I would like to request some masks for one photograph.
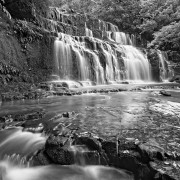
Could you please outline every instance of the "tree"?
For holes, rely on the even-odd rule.
[[[120,0],[101,0],[96,9],[94,13],[96,16],[106,21],[112,22],[118,26],[120,30],[132,33],[135,33],[139,31],[139,28],[136,26],[140,24],[139,16],[140,8],[140,1],[138,0],[128,0],[124,1]]]
[[[142,22],[139,27],[139,29],[141,29],[142,34],[147,40],[152,41],[153,39],[153,33],[157,32],[164,26],[166,26],[172,23],[173,22],[178,22],[180,19],[180,1],[178,0],[144,0],[142,1],[141,2],[141,6],[140,17],[142,21]]]
[[[163,26],[159,31],[154,33],[154,37],[155,37],[153,41],[151,42],[150,46],[153,47],[164,50],[165,51],[169,50],[176,51],[180,51],[180,22],[174,22],[166,26]]]

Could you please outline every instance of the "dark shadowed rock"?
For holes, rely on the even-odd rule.
[[[151,65],[152,71],[152,77],[154,81],[158,81],[159,82],[161,81],[160,76],[160,71],[159,62],[159,58],[156,50],[152,49],[150,49],[147,51],[147,55]]]
[[[75,112],[64,112],[62,115],[63,117],[68,118],[72,118],[75,114]]]
[[[143,160],[145,163],[149,163],[151,161],[155,159],[161,160],[161,161],[165,160],[164,152],[165,152],[163,148],[161,147],[160,146],[155,140],[151,139],[148,142],[140,144],[138,147],[138,151],[139,151],[141,155]]]
[[[81,145],[85,145],[91,150],[96,150],[100,152],[102,150],[101,145],[101,143],[96,139],[92,137],[91,137],[79,136],[81,137],[76,137],[74,142],[72,143],[74,144]]]
[[[61,136],[55,136],[51,135],[47,140],[46,144],[45,145],[45,152],[51,160],[54,163],[64,165],[69,165],[74,163],[74,159],[73,154],[69,151],[69,147],[71,143],[71,139],[70,141],[69,137]]]
[[[51,160],[44,151],[45,150],[42,150],[38,152],[33,158],[33,165],[37,166],[42,165],[48,165],[53,163]]]
[[[180,83],[180,75],[176,75],[172,77],[169,81],[171,82],[175,82]]]
[[[172,95],[168,92],[164,90],[162,90],[161,89],[160,94],[166,96],[170,96]]]
[[[143,163],[141,157],[141,156],[134,148],[136,147],[130,145],[128,149],[128,145],[121,143],[121,145],[119,145],[115,142],[110,142],[104,141],[106,142],[102,142],[102,147],[105,151],[109,160],[109,164],[115,167],[125,169],[134,173],[135,177],[135,179],[139,180],[140,179],[147,180],[151,180],[153,176],[153,173],[151,176],[151,171],[148,166],[148,165]],[[131,148],[133,149],[135,150],[131,150]]]

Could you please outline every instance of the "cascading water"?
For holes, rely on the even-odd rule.
[[[132,41],[129,35],[124,33],[125,32],[115,32],[109,31],[105,31],[103,32],[105,37],[107,37],[110,41],[114,41],[119,44],[122,45],[133,45]]]
[[[134,46],[135,42],[132,34],[131,37],[123,32],[119,32],[118,27],[110,23],[99,20],[99,25],[98,30],[102,32],[102,38],[105,39],[104,41],[97,38],[93,37],[93,31],[87,27],[87,22],[85,22],[85,36],[71,36],[66,34],[60,33],[54,44],[55,54],[56,70],[55,74],[59,75],[61,79],[81,81],[91,81],[97,84],[105,84],[111,82],[117,83],[123,81],[146,81],[144,82],[151,81],[151,69],[150,64],[145,54],[138,49]]]
[[[85,22],[85,26],[86,36],[93,37],[93,33],[92,30],[88,29],[86,24]]]
[[[0,160],[6,153],[6,155],[15,154],[27,155],[32,153],[40,148],[45,144],[46,139],[47,138],[39,133],[35,134],[34,134],[30,132],[22,131],[22,128],[12,128],[8,129],[0,131],[0,137],[1,135],[0,144]]]
[[[22,166],[12,165],[12,163],[7,161],[2,161],[4,162],[0,162],[1,175],[1,179],[4,180],[113,180],[133,180],[133,177],[127,174],[123,171],[108,167],[98,166],[88,166],[84,167],[74,166],[57,166],[50,165],[52,166],[34,167],[26,167]]]
[[[126,73],[126,79],[130,81],[132,80],[134,81],[138,81],[142,80],[147,82],[150,81],[151,81],[151,67],[146,56],[140,51],[134,47],[132,46],[128,46],[129,45],[125,46],[121,46],[122,49],[123,47],[123,58],[125,63]]]
[[[166,81],[170,78],[173,77],[174,73],[170,66],[169,61],[168,63],[168,58],[167,53],[162,51],[158,50],[157,54],[158,52],[159,62],[160,72],[160,76],[162,80],[162,81]]]
[[[55,42],[55,51],[56,69],[56,73],[59,74],[61,79],[74,79],[84,81],[88,80],[92,80],[98,83],[99,84],[103,84],[105,83],[104,76],[104,72],[103,68],[100,63],[99,59],[96,53],[85,47],[85,42],[83,38],[79,39],[79,37],[71,37],[70,35],[66,35],[62,33],[59,33],[59,37]],[[89,61],[89,58],[91,58],[91,61]],[[76,70],[78,72],[75,74]],[[77,70],[74,69],[77,68]]]
[[[81,166],[75,165],[67,166],[53,165],[38,167],[33,167],[33,153],[44,146],[46,139],[46,137],[39,133],[34,134],[30,132],[22,131],[22,128],[9,128],[11,129],[1,130],[0,133],[1,137],[0,148],[0,179],[3,180],[101,180],[112,180],[110,179],[117,180],[133,180],[133,176],[128,173],[124,171],[109,167],[97,166]]]

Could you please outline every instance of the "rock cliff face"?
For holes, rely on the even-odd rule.
[[[151,50],[148,51],[148,58],[151,64],[152,68],[152,79],[155,81],[161,81],[160,76],[160,75],[159,60],[158,55],[156,51],[151,49]]]
[[[53,50],[52,45],[53,47],[54,38],[49,32],[42,29],[32,23],[28,22],[25,20],[14,20],[9,14],[7,10],[3,5],[7,5],[7,8],[11,7],[19,1],[7,1],[9,3],[1,5],[0,12],[0,45],[1,49],[0,54],[0,82],[3,86],[2,85],[1,91],[7,85],[19,82],[28,83],[33,83],[46,80],[48,76],[52,73],[53,64],[53,60],[52,58],[53,54]],[[19,6],[13,9],[17,9],[11,14],[17,17],[23,14],[29,18],[28,13],[17,13],[23,7]]]
[[[3,4],[7,9],[13,18],[22,19],[34,19],[34,16],[32,12],[33,12],[32,9],[33,11],[32,5],[29,1],[29,3],[25,0],[26,1],[20,0],[6,0],[4,4]]]

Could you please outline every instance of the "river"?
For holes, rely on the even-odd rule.
[[[88,132],[99,136],[102,138],[114,139],[118,136],[122,136],[127,138],[148,139],[150,133],[147,134],[143,129],[150,128],[157,130],[158,122],[150,121],[152,118],[156,118],[152,113],[152,108],[157,116],[157,111],[153,109],[157,103],[163,102],[180,103],[180,94],[179,90],[170,91],[172,96],[168,97],[162,96],[159,95],[157,90],[150,89],[139,92],[129,92],[131,91],[105,94],[84,94],[86,95],[67,97],[69,96],[55,97],[50,97],[45,99],[37,100],[20,101],[3,103],[1,105],[0,115],[11,114],[20,112],[24,112],[37,109],[43,109],[47,114],[51,113],[57,116],[65,112],[73,112],[70,118],[62,117],[54,119],[53,122],[46,120],[49,123],[60,123],[65,124],[71,129],[76,129],[77,132]],[[43,146],[48,136],[39,133],[34,134],[34,133],[23,131],[22,127],[17,127],[0,131],[1,138],[0,145],[1,156],[0,167],[3,180],[39,180],[44,179],[51,180],[82,180],[80,179],[89,180],[104,180],[117,179],[130,180],[134,177],[121,170],[100,166],[87,166],[83,167],[79,166],[55,166],[33,167],[28,163],[31,155]],[[22,155],[26,157],[26,159],[22,159]],[[31,122],[28,126],[31,127]]]

